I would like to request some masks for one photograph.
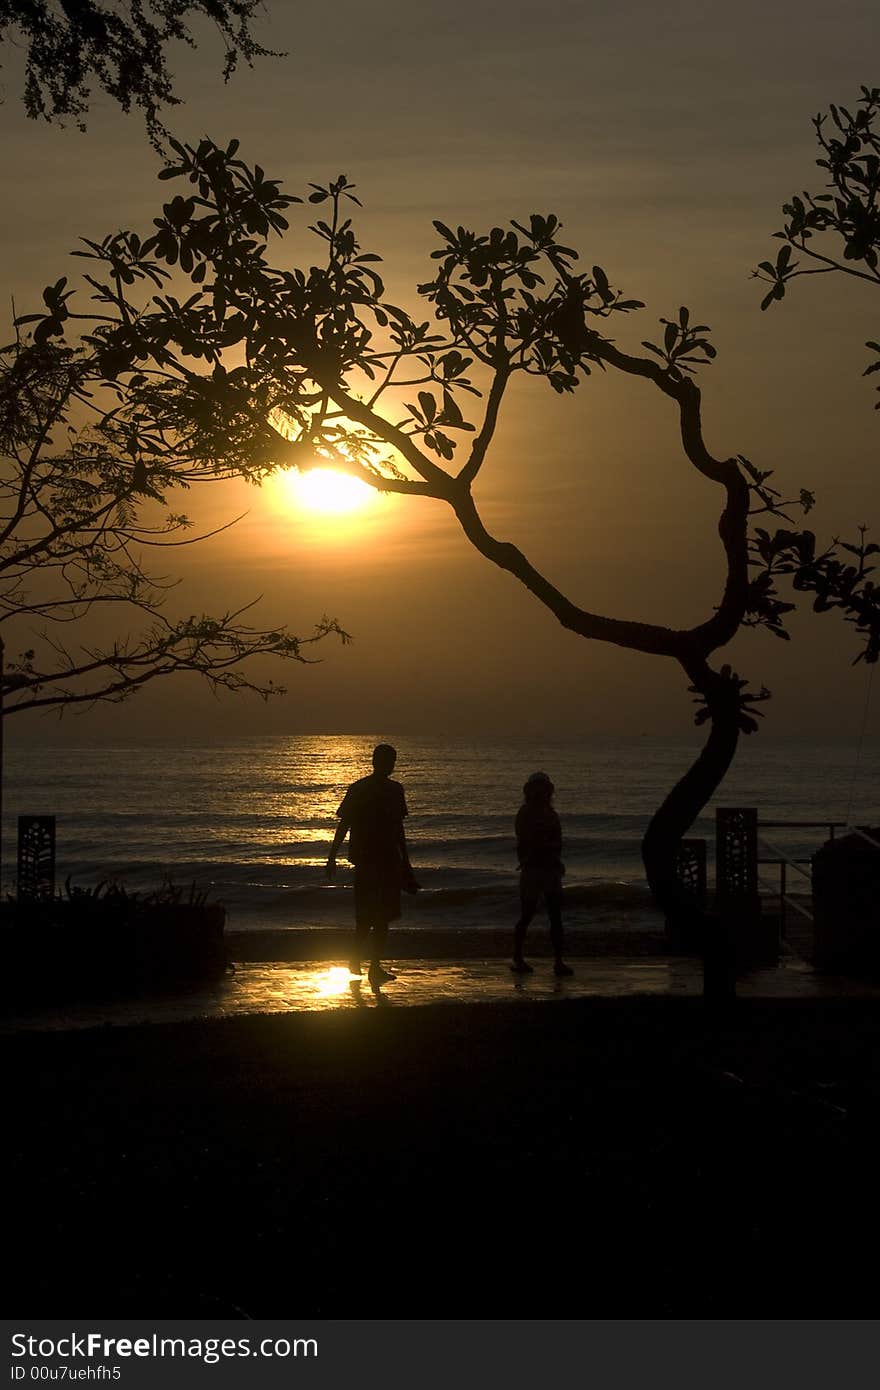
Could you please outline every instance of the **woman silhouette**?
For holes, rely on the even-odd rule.
[[[554,959],[554,971],[557,976],[570,976],[575,972],[563,961],[562,894],[562,879],[565,869],[561,859],[562,837],[560,820],[552,804],[554,786],[546,772],[535,772],[528,778],[523,788],[524,802],[516,816],[515,826],[520,873],[521,912],[514,931],[514,949],[511,969],[516,973],[532,973],[532,968],[523,957],[527,929],[543,896],[547,908]]]

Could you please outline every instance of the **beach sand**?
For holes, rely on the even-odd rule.
[[[699,999],[629,998],[357,1010],[7,1037],[6,1238],[9,1316],[466,1317],[873,1317],[877,1294],[863,1258],[876,1247],[880,1016],[873,1000],[741,1000],[727,1021],[712,1020]]]

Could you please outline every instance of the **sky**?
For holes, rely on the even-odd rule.
[[[331,7],[268,0],[256,36],[288,56],[263,59],[222,85],[220,41],[206,28],[195,51],[174,49],[170,62],[184,103],[166,117],[178,139],[241,140],[241,155],[298,193],[343,171],[359,186],[359,240],[382,255],[390,298],[414,309],[434,244],[433,218],[483,229],[539,210],[561,217],[567,242],[647,308],[614,328],[619,343],[632,351],[683,303],[711,329],[718,360],[701,374],[706,442],[718,457],[743,453],[785,487],[818,493],[812,524],[821,536],[852,535],[863,521],[880,530],[879,426],[864,342],[879,335],[869,290],[831,275],[797,283],[785,302],[763,315],[751,267],[776,252],[781,203],[800,188],[819,189],[811,116],[831,102],[855,105],[861,84],[874,85],[879,21],[875,3],[641,3],[553,0],[540,6],[451,0],[445,6],[343,0]],[[225,483],[186,499],[194,523],[207,529],[246,510],[246,517],[224,535],[177,554],[181,584],[168,603],[181,614],[262,597],[259,614],[303,634],[326,612],[355,636],[350,647],[322,646],[320,664],[273,672],[289,693],[266,706],[246,698],[214,700],[199,682],[181,678],[128,703],[56,722],[15,720],[17,738],[123,739],[173,730],[183,736],[287,732],[685,734],[692,726],[685,679],[673,663],[586,641],[563,631],[531,595],[473,551],[441,502],[377,497],[365,511],[343,519],[316,516],[292,501],[285,487]],[[597,373],[569,399],[531,382],[512,392],[475,493],[490,530],[514,542],[572,599],[593,611],[684,626],[710,616],[722,580],[717,489],[694,472],[681,453],[674,412],[646,383]],[[13,52],[2,73],[0,124],[7,212],[0,222],[0,260],[18,313],[36,306],[42,286],[83,266],[67,258],[78,237],[149,227],[167,193],[140,120],[95,97],[86,134],[26,120],[20,101],[20,63]],[[868,676],[852,632],[837,617],[803,614],[791,621],[792,642],[744,632],[721,657],[774,695],[764,724],[772,734],[854,738],[865,707]],[[297,264],[307,244],[304,212],[273,256]],[[880,733],[880,696],[869,706],[869,733]]]

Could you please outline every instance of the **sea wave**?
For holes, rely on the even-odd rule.
[[[54,815],[57,821],[57,882],[85,886],[110,879],[135,892],[158,888],[165,878],[186,888],[192,882],[228,907],[230,927],[350,924],[352,867],[340,856],[336,886],[326,885],[323,868],[344,786],[368,766],[370,738],[279,736],[186,747],[134,743],[118,748],[82,749],[37,744],[7,747],[2,891],[14,891],[16,817],[22,813]],[[554,740],[542,746],[515,740],[420,739],[414,735],[401,744],[400,774],[411,812],[406,828],[422,893],[404,901],[404,923],[476,926],[512,922],[519,903],[513,825],[524,774],[541,765],[554,775],[565,843],[565,915],[570,924],[639,922],[653,912],[645,886],[639,846],[648,820],[694,751],[667,740]],[[757,806],[763,819],[800,823],[767,831],[772,842],[795,860],[806,859],[825,839],[825,817],[841,818],[852,799],[851,777],[837,747],[815,744],[793,756],[790,746],[762,740],[758,754],[746,748],[718,797],[723,806]],[[865,769],[852,814],[859,823],[874,821],[873,798],[880,781],[880,749],[865,752]],[[706,839],[711,883],[714,829],[711,805],[689,833]]]
[[[274,863],[181,861],[170,867],[143,860],[118,866],[119,873],[109,871],[107,865],[83,864],[68,879],[71,888],[91,885],[101,880],[119,883],[129,892],[142,892],[154,888],[165,879],[184,889],[191,883],[227,908],[229,927],[238,930],[350,925],[353,914],[353,870],[341,864],[334,884],[326,882],[323,865],[307,866],[307,873]],[[403,919],[408,926],[495,927],[516,917],[519,899],[517,873],[481,874],[470,868],[419,871],[420,892],[403,898]],[[565,914],[571,925],[648,920],[655,915],[647,888],[640,881],[602,878],[567,878],[564,889]]]

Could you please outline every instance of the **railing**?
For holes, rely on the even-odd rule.
[[[869,835],[860,827],[847,827],[847,832],[854,834],[862,839],[875,848],[880,849],[880,842]]]
[[[813,821],[769,820],[762,820],[759,824],[766,828],[828,828],[829,838],[833,841],[835,837],[835,829],[848,829],[846,822],[833,821],[829,820]]]
[[[793,859],[759,835],[757,849],[770,852],[770,857],[758,857],[757,865],[776,864],[779,869],[778,895],[780,902],[780,935],[784,938],[787,919],[787,909],[791,908],[812,922],[814,913],[788,894],[788,869],[792,870],[807,880],[812,888],[812,873],[802,866],[811,864],[811,859]],[[826,821],[767,820],[759,822],[760,828],[811,829],[827,829],[829,841],[835,841],[835,830],[842,830],[849,834],[855,834],[875,848],[880,849],[880,843],[858,827],[849,826],[846,822]],[[767,892],[774,892],[772,886],[763,879],[758,880]]]
[[[704,960],[704,993],[716,1000],[736,998],[735,974],[742,962],[772,963],[767,958],[778,954],[781,939],[785,939],[788,910],[794,911],[814,924],[814,913],[788,891],[790,871],[808,882],[812,901],[813,879],[810,858],[796,858],[759,834],[759,830],[822,830],[833,843],[839,830],[856,836],[880,851],[880,841],[863,828],[832,820],[768,820],[760,822],[755,807],[717,807],[715,815],[715,860],[714,915],[707,924],[711,929],[698,937]],[[682,840],[676,862],[676,876],[685,900],[691,899],[698,921],[707,901],[706,840]],[[761,923],[760,891],[774,893],[774,887],[759,875],[759,865],[777,865],[779,872],[778,896],[780,909],[775,933],[772,917]],[[680,920],[684,925],[691,919],[683,912]]]

